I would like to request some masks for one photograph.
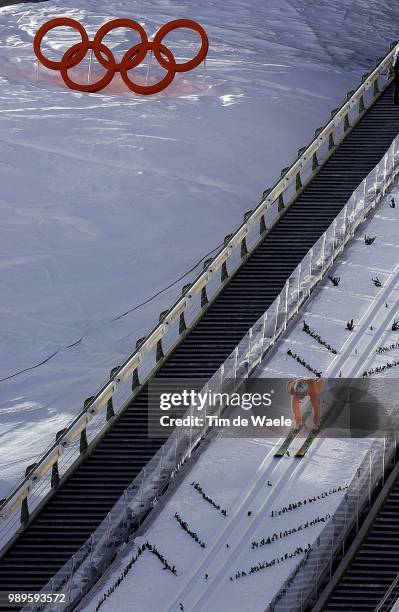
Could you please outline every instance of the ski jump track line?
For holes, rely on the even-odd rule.
[[[208,609],[206,603],[220,585],[222,580],[230,572],[233,564],[237,564],[239,557],[238,553],[242,548],[242,543],[248,540],[250,535],[264,518],[263,512],[266,505],[279,499],[286,493],[288,484],[306,465],[293,457],[285,470],[278,469],[285,464],[281,460],[272,467],[271,471],[264,470],[270,463],[270,458],[285,438],[280,438],[272,450],[268,452],[250,486],[233,509],[233,514],[211,547],[206,549],[207,554],[191,574],[186,584],[167,609],[171,612],[175,612],[181,602],[186,602],[191,612],[197,612]],[[356,330],[347,340],[341,349],[341,354],[334,358],[324,374],[335,378],[346,366],[350,366],[344,377],[356,377],[367,368],[365,364],[371,362],[375,357],[374,349],[386,332],[387,323],[392,319],[392,312],[384,306],[394,296],[395,302],[399,301],[398,264],[392,272],[390,281],[384,285],[356,326]],[[216,562],[215,554],[223,549],[228,552],[228,556],[214,575],[204,584],[204,573],[209,573],[211,564]],[[264,493],[267,482],[275,473],[282,471],[270,495],[265,497]],[[239,531],[239,536],[233,547],[231,545],[232,535],[231,531],[247,520],[247,528]],[[246,514],[239,514],[245,506],[253,510],[255,518],[251,520]],[[324,440],[320,438],[311,449],[311,454],[316,453]],[[370,327],[376,319],[378,327],[373,335],[368,333]],[[192,593],[196,599],[195,603],[189,603],[186,598]],[[259,494],[262,500],[257,510],[254,504]],[[361,347],[361,353],[354,354],[355,347]],[[230,549],[224,549],[228,538]],[[277,487],[282,481],[283,487]],[[199,587],[200,593],[194,593]]]
[[[277,444],[268,453],[257,472],[258,476],[251,481],[251,488],[242,495],[234,508],[231,518],[226,523],[211,547],[206,548],[207,553],[205,558],[201,560],[189,577],[188,581],[180,593],[168,607],[168,611],[175,612],[178,608],[180,602],[184,602],[186,598],[192,591],[192,587],[197,588],[204,580],[204,573],[208,572],[216,553],[222,550],[228,551],[228,557],[221,567],[218,573],[212,576],[212,583],[208,580],[203,593],[200,593],[195,604],[190,604],[188,609],[193,612],[198,602],[204,595],[209,596],[210,592],[210,587],[214,586],[223,571],[230,568],[232,559],[236,560],[238,551],[243,542],[258,523],[265,518],[262,512],[265,505],[273,502],[281,493],[277,486],[282,480],[287,478],[287,470],[282,469],[282,462],[274,463],[271,471],[265,470],[265,466],[270,467],[270,456],[273,458]],[[277,472],[282,472],[274,485],[270,495],[265,497],[264,493],[267,488],[267,481]],[[289,475],[289,479],[293,478],[305,465],[295,460],[295,466]],[[234,529],[240,536],[238,542],[231,544],[234,537],[232,533]],[[251,509],[254,515],[254,519],[239,511]],[[226,549],[225,544],[228,540],[230,548]],[[239,524],[246,522],[246,529]],[[261,505],[256,507],[256,502]],[[321,440],[317,440],[320,446]],[[257,500],[258,496],[262,498]],[[220,585],[220,581],[216,587]]]

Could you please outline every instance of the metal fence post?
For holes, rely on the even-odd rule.
[[[329,265],[332,265],[335,260],[335,256],[336,238],[336,232],[337,220],[335,217],[333,228],[333,238],[332,251],[331,264]]]
[[[332,576],[333,554],[334,547],[335,527],[335,519],[333,514],[331,518],[331,519],[333,527],[333,532],[331,540],[330,555],[330,581]]]
[[[367,183],[366,179],[364,179],[363,184],[363,213],[365,213],[366,209],[366,183]]]
[[[265,331],[267,319],[267,310],[266,310],[263,317],[262,334],[261,340],[261,344],[260,359],[262,359],[263,355],[264,347]]]
[[[288,304],[289,284],[289,278],[288,278],[285,285],[285,312],[284,331],[287,327],[288,321]]]
[[[385,195],[388,187],[387,180],[387,167],[388,157],[388,153],[386,153],[384,157],[384,171],[383,190],[383,195]]]
[[[237,378],[238,362],[238,347],[237,345],[235,349],[234,364],[234,378]]]
[[[90,50],[88,68],[87,81],[88,85],[90,83],[91,71],[93,54],[93,50],[91,48]]]
[[[359,496],[360,476],[360,468],[358,468],[357,473],[357,483],[356,490],[357,494],[356,501],[356,533],[358,533],[359,529]]]
[[[342,252],[344,248],[346,243],[347,231],[347,224],[348,208],[347,203],[344,208],[344,237],[342,247]]]
[[[176,473],[177,469],[177,431],[175,431],[174,434],[174,465],[173,469],[171,473],[171,479],[173,479]]]
[[[144,466],[140,487],[140,506],[142,506],[143,500],[143,493],[144,481],[146,470]]]
[[[321,278],[322,278],[324,274],[325,256],[325,251],[326,237],[326,233],[325,231],[323,235],[322,250],[321,271]]]
[[[277,300],[276,315],[274,330],[273,337],[273,345],[275,341],[277,333],[278,319],[281,296],[281,293],[280,293]]]
[[[369,473],[368,492],[368,499],[369,509],[371,505],[371,484],[372,464],[372,451],[370,448],[369,457]]]
[[[75,553],[74,555],[73,553],[71,562],[72,566],[69,582],[68,591],[68,601],[69,605],[71,603],[71,599],[72,583],[75,570]]]
[[[301,277],[302,267],[302,263],[300,262],[298,266],[298,274],[297,293],[296,312],[297,314],[299,311],[301,291]]]
[[[345,505],[344,524],[345,527],[347,523],[347,516],[348,504],[349,496],[347,491],[344,497]],[[342,556],[346,555],[345,554],[345,535],[344,535],[342,543]]]
[[[23,500],[21,504],[20,519],[21,525],[25,526],[28,524],[30,516],[30,515],[28,503],[29,492],[28,494]],[[28,466],[27,467],[25,471],[25,478],[28,478],[30,472],[33,471],[37,464],[35,463]]]
[[[382,482],[384,485],[385,481],[385,459],[386,443],[386,439],[385,430],[384,432],[383,448],[382,461]]]
[[[94,536],[92,533],[90,536],[90,565],[92,562],[93,553],[94,547]]]
[[[208,402],[206,402],[204,408],[204,432],[206,432],[207,426],[207,414]],[[207,382],[205,386],[207,396],[208,396],[208,392],[209,386]]]
[[[53,464],[52,468],[51,477],[51,486],[52,488],[56,488],[58,487],[60,478],[59,477],[59,465],[58,463],[59,459],[57,459],[57,461]],[[56,433],[56,434],[55,438],[56,444],[65,432],[67,428],[64,428]]]
[[[150,55],[149,59],[146,73],[145,86],[147,86],[150,73],[151,66],[152,60],[152,50],[150,50]]]
[[[113,397],[111,396],[108,401],[107,403],[106,420],[107,422],[115,416],[115,413],[113,403]],[[117,366],[113,368],[112,368],[110,372],[110,379],[111,381],[119,369],[120,367],[121,366]],[[115,386],[114,389],[115,391]]]
[[[248,362],[247,375],[249,375],[251,359],[252,340],[253,328],[251,327],[248,333]]]
[[[312,278],[313,272],[312,268],[313,254],[313,246],[310,250],[309,254],[310,254],[309,268],[310,284],[309,282],[308,296],[310,295],[312,282]]]
[[[377,203],[377,195],[378,189],[377,184],[378,170],[377,170],[375,179],[374,184],[374,194],[373,203],[373,207],[374,209]]]

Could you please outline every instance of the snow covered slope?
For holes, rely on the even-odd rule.
[[[169,284],[220,243],[296,153],[360,77],[397,36],[399,8],[388,2],[356,0],[349,6],[344,0],[245,2],[206,1],[196,5],[166,0],[124,1],[77,0],[39,4],[21,4],[0,9],[0,185],[1,300],[0,385],[1,430],[0,435],[0,497],[5,494],[11,483],[54,436],[107,376],[111,367],[118,364],[177,294],[188,277],[150,303],[114,322],[112,318],[131,309]],[[177,77],[165,94],[143,99],[114,87],[103,94],[85,95],[65,90],[55,75],[42,74],[37,82],[31,41],[38,26],[51,17],[64,15],[80,19],[92,34],[109,18],[127,16],[139,20],[150,34],[169,19],[186,16],[200,21],[211,38],[207,66]],[[173,40],[178,56],[190,56],[189,42]],[[69,35],[51,43],[53,55],[69,45]],[[38,364],[55,353],[54,357],[39,367],[9,379],[15,373]],[[126,49],[128,35],[122,32],[116,40]]]
[[[317,438],[302,461],[292,457],[303,441],[301,434],[290,447],[291,455],[277,460],[273,456],[281,441],[270,439],[239,439],[218,434],[211,440],[192,467],[136,540],[136,546],[148,540],[164,554],[169,563],[176,565],[177,576],[162,570],[162,564],[146,551],[132,567],[122,583],[101,606],[103,612],[114,612],[130,603],[136,612],[177,612],[180,603],[191,612],[221,610],[262,612],[303,556],[301,552],[314,541],[341,501],[346,487],[357,475],[357,469],[367,456],[374,443],[383,445],[383,440],[322,437]],[[276,349],[254,373],[254,377],[287,378],[307,375],[309,371],[286,353],[290,349],[321,370],[326,377],[361,377],[364,371],[399,359],[398,331],[393,331],[391,325],[394,319],[399,320],[399,187],[392,194],[385,198],[375,214],[354,238],[334,266],[332,275],[341,279],[337,288],[327,278],[303,308],[289,330],[276,345]],[[124,557],[114,566],[85,607],[86,612],[91,612],[120,575],[137,548],[130,546]],[[397,393],[384,385],[385,372],[373,375],[373,390],[378,392],[387,414],[396,406]],[[304,320],[325,340],[339,352],[336,356],[302,330]],[[175,517],[176,511],[207,546],[203,549],[181,529]],[[299,553],[278,564],[248,575],[252,566],[294,553],[299,548]],[[228,512],[226,517],[202,498],[192,485],[197,481],[208,496]],[[288,512],[277,512],[295,502],[308,500],[314,497],[314,501]],[[345,330],[346,322],[353,317],[355,325],[354,331]],[[363,233],[376,238],[372,245],[365,244]],[[389,376],[398,378],[399,366],[388,370]],[[396,198],[396,208],[390,208],[391,197]],[[396,346],[384,352],[376,352],[378,348]],[[372,278],[381,280],[381,287],[376,287]],[[278,537],[285,530],[292,530],[290,535]],[[267,543],[276,534],[275,541]]]

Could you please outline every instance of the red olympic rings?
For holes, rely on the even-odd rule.
[[[100,51],[106,54],[109,60],[111,65],[103,77],[97,82],[85,85],[74,82],[68,75],[68,69],[76,65],[76,60],[75,58],[80,56],[80,51],[81,43],[77,43],[65,52],[61,61],[60,72],[65,84],[71,89],[90,93],[94,93],[104,88],[111,82],[116,71],[115,62],[113,55],[106,45],[101,44],[98,48],[94,46],[94,42],[88,41],[85,48],[87,50],[92,48],[94,52]]]
[[[166,75],[162,80],[155,84],[150,86],[146,85],[140,85],[133,82],[129,79],[128,72],[132,58],[138,53],[139,55],[140,43],[129,50],[123,57],[120,68],[120,73],[123,80],[128,87],[135,92],[145,95],[159,92],[166,88],[172,81],[177,71],[177,65],[174,57],[171,51],[166,46],[159,44],[158,50],[168,57],[169,61]],[[153,42],[147,42],[147,50],[153,50],[155,56],[155,41]],[[137,63],[135,59],[133,63]]]
[[[107,86],[112,80],[116,72],[120,72],[122,79],[130,90],[143,95],[148,95],[160,92],[172,82],[177,72],[185,72],[194,69],[205,59],[209,46],[208,38],[204,29],[197,23],[188,19],[180,19],[174,20],[162,26],[156,34],[153,41],[149,41],[146,32],[140,24],[133,20],[125,18],[115,19],[101,26],[91,42],[85,29],[77,20],[69,18],[55,18],[40,27],[34,38],[33,46],[36,57],[46,67],[53,70],[59,70],[65,84],[71,89],[83,92],[95,93]],[[178,28],[192,29],[200,35],[201,41],[201,48],[193,59],[179,64],[176,61],[173,54],[162,42],[166,35]],[[76,43],[67,50],[60,61],[51,60],[45,57],[40,49],[44,37],[50,30],[61,26],[70,27],[77,30],[81,37],[81,42]],[[135,45],[125,53],[120,63],[117,63],[112,52],[103,42],[104,37],[112,30],[120,27],[132,29],[139,34],[141,42]],[[130,79],[128,72],[138,66],[145,58],[148,52],[152,51],[159,64],[167,71],[166,75],[157,83],[150,85],[139,85]],[[82,84],[76,83],[69,77],[68,70],[78,65],[86,55],[90,48],[97,60],[106,71],[105,75],[94,83]]]

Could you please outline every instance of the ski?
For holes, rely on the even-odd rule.
[[[303,443],[300,448],[299,448],[295,454],[295,457],[300,458],[302,458],[306,453],[313,441],[317,436],[320,430],[319,428],[315,429],[312,429],[306,437]]]
[[[300,458],[304,456],[309,448],[315,437],[317,437],[321,427],[324,425],[331,411],[327,411],[322,416],[320,424],[318,428],[313,428],[307,435],[304,441],[301,446],[297,451],[294,456]],[[297,429],[292,429],[276,452],[275,451],[274,457],[280,458],[284,456],[289,448],[294,439],[295,439],[302,429],[303,428]],[[303,417],[303,423],[307,424],[306,423],[309,418],[313,418],[311,410],[307,410]]]
[[[296,437],[300,431],[300,429],[292,429],[282,444],[275,453],[274,457],[280,458],[284,456],[289,448],[291,444]]]
[[[306,437],[303,443],[296,453],[294,457],[301,458],[305,455],[312,443],[319,433],[322,427],[326,422],[328,418],[331,414],[331,410],[327,410],[323,415],[319,427],[312,429]]]
[[[284,456],[289,448],[294,439],[295,439],[302,429],[302,427],[298,428],[291,429],[290,433],[287,436],[282,444],[276,452],[275,451],[274,457],[280,458]],[[306,423],[307,419],[312,415],[311,411],[307,410],[303,417],[303,422]]]

